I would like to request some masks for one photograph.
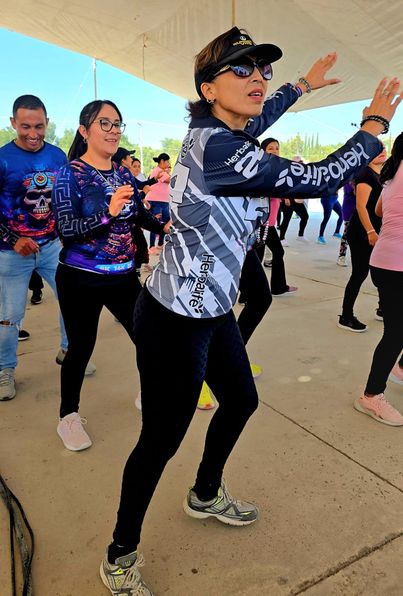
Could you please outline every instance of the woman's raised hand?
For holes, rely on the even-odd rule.
[[[403,90],[399,95],[400,81],[395,77],[388,82],[386,78],[382,79],[376,89],[370,105],[363,110],[363,119],[371,115],[380,116],[389,121],[392,119],[398,106],[403,98]],[[384,125],[375,121],[367,121],[362,128],[368,132],[376,135],[381,133],[384,129]]]
[[[124,185],[119,187],[112,196],[109,205],[109,212],[113,217],[117,217],[120,213],[126,204],[130,202],[132,196],[134,191],[133,187],[129,185]]]
[[[337,78],[325,79],[327,72],[333,67],[337,60],[337,52],[333,52],[317,60],[312,66],[308,72],[303,78],[307,81],[313,90],[321,88],[330,85],[336,84],[341,82],[341,80]],[[304,87],[303,91],[307,90]]]

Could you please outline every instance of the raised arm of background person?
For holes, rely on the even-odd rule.
[[[207,142],[204,154],[204,178],[211,195],[234,196],[243,196],[308,197],[319,197],[324,194],[334,194],[342,184],[371,161],[382,150],[382,145],[376,137],[361,130],[354,135],[347,143],[324,159],[316,163],[306,164],[291,161],[263,151],[252,137],[242,131],[228,131],[221,129],[216,129]]]

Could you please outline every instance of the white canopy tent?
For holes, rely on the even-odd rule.
[[[302,75],[316,58],[334,50],[338,52],[339,59],[333,75],[341,78],[343,83],[302,98],[294,108],[301,110],[367,98],[371,96],[377,82],[384,76],[396,75],[403,77],[403,0],[156,0],[67,0],[15,0],[9,3],[1,0],[0,26],[96,58],[185,98],[194,98],[193,71],[193,57],[210,40],[235,24],[248,30],[256,42],[269,41],[280,46],[284,53],[283,59],[274,66],[274,87]]]

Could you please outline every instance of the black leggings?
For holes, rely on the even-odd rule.
[[[119,320],[133,341],[132,319],[136,299],[141,289],[141,285],[135,272],[117,275],[113,277],[84,271],[63,265],[59,265],[56,274],[56,282],[59,302],[65,325],[68,341],[68,349],[61,368],[61,401],[60,414],[61,418],[73,412],[77,412],[79,407],[80,393],[86,367],[93,351],[96,340],[98,324],[101,311],[104,306]]]
[[[291,200],[291,207],[286,206],[282,201],[281,205],[281,209],[283,216],[282,222],[280,226],[280,240],[284,240],[293,212],[295,212],[300,218],[298,237],[303,237],[306,226],[308,222],[309,217],[308,212],[304,203],[297,203]]]
[[[134,327],[138,369],[141,383],[143,424],[138,442],[128,459],[124,470],[120,505],[114,535],[114,544],[124,546],[127,553],[133,551],[139,542],[142,522],[155,489],[168,460],[173,457],[184,437],[196,409],[204,378],[213,391],[219,406],[211,420],[206,437],[205,446],[194,489],[199,498],[207,500],[215,497],[220,485],[224,466],[247,421],[258,405],[258,398],[243,340],[232,311],[219,317],[207,319],[195,319],[179,315],[168,310],[153,298],[144,288],[137,301],[134,316]],[[167,397],[167,391],[175,395],[175,408]]]
[[[363,237],[352,237],[347,234],[347,239],[350,247],[352,271],[348,282],[345,289],[344,297],[342,307],[342,316],[348,319],[353,317],[354,306],[362,284],[368,276],[369,270],[369,264],[372,248],[367,239]]]
[[[284,256],[285,252],[276,229],[274,226],[269,226],[267,232],[266,245],[270,250],[272,254],[271,279],[271,293],[275,295],[284,293],[288,291],[289,287],[286,282],[286,278],[284,260]],[[256,248],[256,251],[259,257],[260,261],[263,261],[264,255],[264,247],[263,245]],[[264,227],[262,226],[261,234],[263,235],[264,231]]]
[[[371,368],[365,391],[371,394],[379,394],[384,392],[389,374],[396,362],[403,348],[403,271],[394,271],[377,268],[371,266],[371,276],[374,284],[378,289],[382,309],[384,325],[384,334],[376,348],[374,354]]]
[[[238,319],[238,325],[245,345],[271,305],[272,298],[268,281],[256,250],[251,250],[247,252],[241,273],[240,286],[240,291],[241,301],[245,303],[241,313]]]

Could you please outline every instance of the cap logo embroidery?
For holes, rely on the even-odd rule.
[[[242,39],[241,37],[240,41],[234,42],[233,46],[242,45],[254,45],[252,41],[247,39]]]

